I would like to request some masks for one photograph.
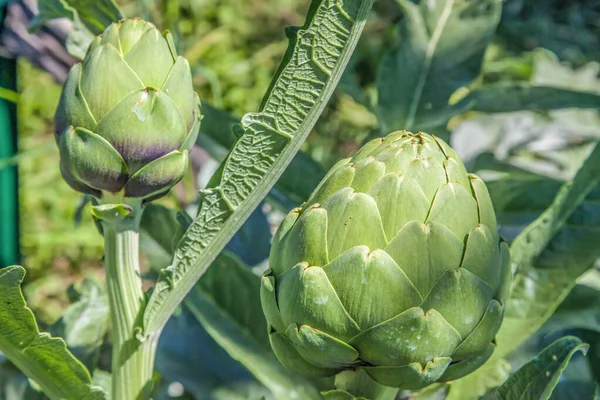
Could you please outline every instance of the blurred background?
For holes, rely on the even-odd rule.
[[[91,217],[88,200],[67,186],[60,175],[53,133],[53,116],[68,68],[77,60],[68,54],[65,43],[73,24],[68,20],[36,21],[37,5],[35,0],[15,1],[0,0],[0,143],[0,259],[2,266],[18,262],[28,268],[24,292],[42,327],[54,323],[69,304],[69,286],[80,285],[84,277],[94,277],[102,281],[102,239]],[[140,16],[173,33],[180,51],[192,64],[195,88],[207,108],[231,125],[246,112],[256,111],[287,46],[284,27],[302,24],[310,0],[118,0],[118,5],[126,16]],[[470,85],[521,82],[600,94],[600,3],[595,0],[505,0],[498,27],[484,49],[483,60]],[[493,112],[466,111],[453,116],[428,132],[451,140],[471,171],[486,171],[491,163],[562,180],[571,177],[589,150],[589,144],[600,136],[600,116],[596,107],[509,107]],[[353,59],[341,83],[302,149],[322,171],[355,151],[369,137],[383,134],[376,107],[379,67],[383,59],[399,40],[398,28],[403,14],[394,0],[377,0]],[[192,207],[198,191],[218,164],[207,140],[205,146],[198,146],[193,157],[194,167],[170,195],[159,203],[174,208]],[[271,227],[275,228],[286,206],[264,204]],[[503,235],[512,236],[508,226]],[[460,100],[460,90],[452,95]]]

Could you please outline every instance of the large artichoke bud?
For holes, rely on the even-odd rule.
[[[74,189],[101,198],[103,193],[120,194],[125,197],[152,198],[165,194],[183,176],[188,164],[188,152],[195,142],[200,123],[199,100],[193,90],[191,73],[188,61],[177,55],[171,35],[167,33],[163,36],[154,25],[140,19],[132,19],[113,23],[92,42],[83,61],[72,68],[62,93],[55,119],[55,133],[61,156],[61,171],[64,178]]]
[[[270,268],[262,280],[261,299],[270,330],[270,340],[276,356],[287,368],[306,375],[317,376],[333,375],[345,369],[362,368],[374,379],[384,385],[415,390],[437,381],[453,380],[472,372],[488,359],[494,348],[494,338],[500,326],[510,279],[508,245],[499,238],[493,207],[485,184],[476,175],[469,175],[457,154],[442,140],[423,133],[414,134],[402,131],[369,142],[353,157],[335,165],[302,208],[293,209],[284,220],[275,236],[270,257]]]

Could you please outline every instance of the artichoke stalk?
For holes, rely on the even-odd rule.
[[[72,68],[65,83],[55,118],[55,136],[60,152],[60,170],[67,183],[76,190],[94,196],[99,204],[93,207],[94,216],[100,220],[103,228],[106,278],[111,315],[112,341],[112,398],[118,400],[149,399],[152,391],[152,376],[158,336],[136,337],[144,307],[144,295],[139,264],[139,227],[144,203],[164,195],[183,177],[188,165],[188,153],[196,141],[200,123],[199,100],[193,89],[189,63],[177,54],[171,35],[161,33],[151,24],[138,18],[113,23],[92,42],[83,61]]]
[[[187,60],[178,56],[170,33],[163,35],[151,24],[140,19],[131,19],[112,24],[92,42],[83,61],[72,68],[65,84],[55,118],[55,137],[60,150],[62,176],[76,190],[101,198],[104,194],[117,195],[128,198],[152,199],[166,194],[171,187],[183,177],[188,165],[188,153],[195,142],[200,124],[199,100],[193,89],[191,72]]]
[[[362,369],[372,378],[383,385],[409,390],[417,390],[435,382],[454,380],[474,371],[490,357],[494,349],[494,338],[501,324],[511,276],[508,245],[499,237],[493,207],[486,187],[481,179],[468,173],[458,155],[442,140],[424,133],[400,131],[369,142],[350,159],[342,160],[332,168],[305,204],[289,213],[275,235],[269,260],[270,268],[262,278],[261,300],[268,323],[271,345],[279,361],[289,369],[308,376],[330,376],[349,369]]]

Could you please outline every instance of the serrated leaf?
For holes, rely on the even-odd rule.
[[[262,383],[270,389],[276,399],[307,399],[318,398],[318,391],[309,381],[286,370],[275,358],[268,342],[267,327],[260,303],[260,278],[256,275],[236,257],[230,253],[224,252],[214,261],[212,266],[186,298],[184,303],[198,319],[216,342],[228,352],[230,356],[239,361]]]
[[[383,58],[378,78],[378,103],[380,124],[383,132],[402,129],[423,130],[436,126],[442,126],[453,116],[464,110],[468,103],[462,103],[450,106],[450,98],[455,91],[472,83],[480,72],[483,56],[499,21],[501,9],[501,0],[431,1],[421,0],[416,4],[408,0],[398,0],[404,16],[398,27],[398,45]]]
[[[269,193],[268,200],[286,211],[296,206],[308,198],[325,174],[323,167],[307,154],[299,150]],[[198,138],[196,143],[208,151],[211,156],[220,162],[224,160],[237,139],[233,132],[234,127],[241,121],[231,114],[203,102],[202,107],[203,118]]]
[[[91,386],[91,378],[87,369],[66,348],[65,342],[59,338],[54,338],[45,333],[40,333],[31,310],[27,307],[20,289],[25,273],[24,269],[18,266],[14,266],[0,270],[0,332],[0,351],[24,373],[41,387],[45,394],[52,399],[95,400],[105,399],[102,391]]]
[[[149,300],[143,317],[143,330],[147,335],[160,331],[172,313],[233,235],[271,188],[293,157],[317,120],[340,78],[361,33],[374,0],[313,0],[305,23],[302,28],[290,31],[290,45],[275,76],[258,113],[246,114],[242,120],[243,134],[210,182],[210,188],[203,191],[198,215],[180,242],[176,251],[171,276],[161,275]]]
[[[188,224],[182,224],[179,217],[183,216],[187,218],[187,214],[150,202],[145,208],[141,223],[140,247],[145,255],[152,269],[157,272],[171,263],[174,252],[178,242],[184,234]],[[270,226],[265,215],[259,206],[226,245],[226,249],[235,253],[246,263],[253,266],[258,264],[267,258],[270,250],[271,237]]]
[[[527,110],[551,110],[567,108],[600,108],[600,95],[594,93],[578,91],[546,86],[534,86],[528,83],[514,83],[510,84],[495,84],[484,86],[473,91],[466,97],[466,101],[472,104],[472,110],[489,113],[497,113]]]
[[[558,340],[543,350],[537,357],[526,364],[522,367],[503,384],[497,391],[498,398],[504,400],[548,400],[563,371],[567,366],[572,356],[579,351],[585,355],[590,346],[576,337],[568,336]]]

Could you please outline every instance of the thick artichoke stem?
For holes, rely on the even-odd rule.
[[[105,244],[105,263],[106,277],[111,314],[113,351],[112,352],[112,399],[141,400],[150,399],[152,376],[157,342],[156,338],[148,338],[140,343],[135,334],[135,328],[138,324],[143,308],[144,296],[139,267],[139,223],[143,209],[139,207],[134,209],[130,216],[116,221],[102,221]]]

